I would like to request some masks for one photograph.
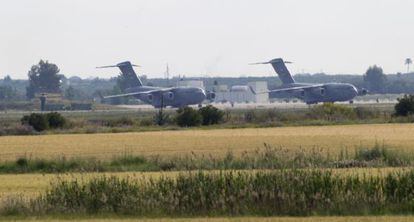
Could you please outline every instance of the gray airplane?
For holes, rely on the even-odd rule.
[[[166,107],[183,107],[189,105],[200,105],[207,98],[206,94],[204,90],[198,87],[176,87],[164,88],[160,87],[144,86],[141,81],[136,74],[133,67],[140,67],[132,64],[128,61],[117,64],[118,65],[96,67],[99,68],[107,68],[118,67],[121,71],[122,75],[127,79],[128,85],[126,89],[124,94],[113,95],[109,96],[103,97],[104,99],[133,96],[138,99],[157,108]],[[214,97],[214,94],[209,93],[208,97]]]
[[[288,97],[293,97],[298,98],[302,100],[308,104],[316,104],[320,102],[327,102],[348,101],[352,103],[354,98],[358,95],[363,95],[367,94],[367,90],[363,89],[358,91],[354,85],[346,83],[329,83],[319,84],[299,83],[295,82],[295,81],[284,63],[291,63],[279,58],[272,60],[268,62],[254,63],[252,64],[271,64],[278,75],[282,83],[281,87],[277,89],[263,92],[256,92],[252,89],[253,93],[258,94],[265,93],[269,93],[270,98],[280,97],[280,94],[286,95]]]

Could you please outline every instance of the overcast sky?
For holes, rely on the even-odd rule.
[[[170,65],[171,75],[202,76],[240,76],[244,75],[265,76],[274,75],[270,66],[248,66],[250,62],[266,61],[278,57],[295,62],[289,66],[293,73],[306,72],[314,73],[322,71],[329,74],[350,73],[363,74],[369,65],[378,64],[388,73],[402,72],[406,69],[404,65],[404,58],[414,57],[414,1],[410,0],[146,0],[0,0],[0,79],[8,74],[15,78],[26,78],[29,67],[43,58],[58,65],[62,73],[69,76],[76,75],[83,77],[96,76],[107,78],[117,74],[119,70],[96,70],[94,66],[109,65],[128,60],[143,66],[137,72],[154,77],[163,76],[166,64]]]

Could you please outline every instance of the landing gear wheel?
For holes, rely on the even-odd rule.
[[[202,104],[198,104],[198,108],[202,108]]]
[[[355,101],[351,100],[350,99],[349,104],[353,104],[354,102]]]

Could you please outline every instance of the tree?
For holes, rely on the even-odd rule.
[[[75,89],[71,86],[69,86],[65,91],[65,98],[69,100],[73,100],[75,98],[76,94],[76,93]]]
[[[395,115],[398,116],[406,116],[414,114],[414,95],[404,95],[404,97],[398,99],[398,103],[396,104],[394,108],[395,110]]]
[[[50,63],[47,61],[40,60],[40,61],[37,65],[33,65],[28,73],[29,81],[29,85],[26,89],[26,96],[29,98],[34,98],[35,93],[60,93],[61,76],[57,74],[60,72],[60,71],[57,65]]]
[[[130,83],[129,81],[124,75],[120,74],[119,74],[116,79],[116,84],[121,91],[125,91],[125,89],[129,88]]]
[[[12,77],[11,79],[10,75],[6,75],[8,76],[5,76],[3,80],[5,82],[3,83],[10,84],[12,81]]]
[[[110,99],[110,104],[112,105],[116,105],[125,104],[127,100],[127,98],[123,97],[115,97]],[[112,95],[122,94],[122,91],[118,85],[115,85],[112,90],[111,92],[111,96]]]
[[[176,122],[178,126],[184,127],[199,126],[202,122],[202,118],[201,114],[194,109],[190,107],[185,107],[177,110],[177,115],[175,119]]]
[[[407,73],[409,73],[409,68],[412,63],[412,59],[410,58],[406,58],[405,61],[405,65],[407,65]]]
[[[12,87],[8,85],[3,85],[5,86],[0,86],[0,100],[7,100],[13,98],[15,95],[16,97],[16,92]]]
[[[372,92],[376,92],[381,93],[385,91],[384,89],[386,84],[386,76],[383,72],[382,68],[378,66],[374,65],[374,66],[369,67],[365,74],[363,78],[366,85],[368,89]]]

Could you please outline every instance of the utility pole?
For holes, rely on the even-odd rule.
[[[167,85],[169,88],[169,66],[167,62],[166,66],[165,77],[167,81]]]

